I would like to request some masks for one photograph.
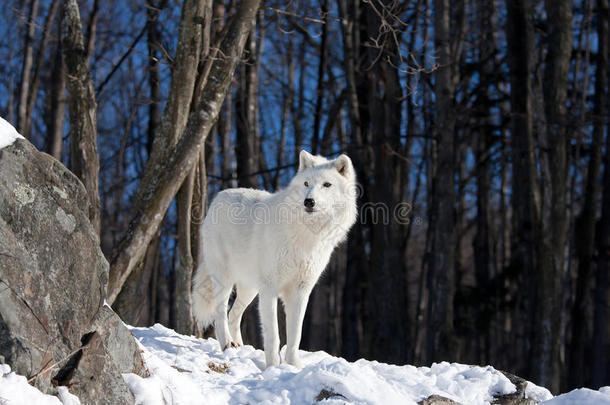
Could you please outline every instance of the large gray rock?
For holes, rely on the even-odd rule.
[[[53,394],[57,384],[69,386],[71,391],[80,397],[83,404],[120,404],[133,403],[133,397],[120,374],[131,372],[144,376],[146,372],[133,337],[113,311],[103,305],[108,274],[108,264],[99,247],[99,239],[87,218],[88,202],[84,187],[76,177],[59,162],[50,156],[40,152],[25,140],[18,140],[11,145],[0,150],[0,361],[9,364],[13,370],[32,379],[32,383],[44,392]]]

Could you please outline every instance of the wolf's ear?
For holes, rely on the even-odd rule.
[[[314,156],[309,153],[305,150],[301,150],[299,157],[299,167],[298,171],[300,172],[301,171],[314,166]]]
[[[349,179],[354,176],[354,171],[351,159],[347,155],[343,154],[336,158],[334,163],[336,168],[341,175]]]

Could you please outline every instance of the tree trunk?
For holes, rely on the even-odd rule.
[[[89,22],[87,26],[87,36],[86,38],[87,42],[87,46],[86,48],[87,54],[86,58],[88,65],[90,61],[94,51],[99,11],[99,0],[94,0],[91,13],[89,18]],[[149,7],[146,12],[148,13],[151,11]]]
[[[191,281],[193,269],[193,258],[191,246],[191,222],[192,218],[191,213],[195,180],[197,162],[191,170],[176,196],[178,216],[178,242],[176,262],[175,266],[174,301],[173,300],[174,310],[175,330],[180,333],[187,334],[192,333],[193,323],[191,308]]]
[[[367,96],[364,104],[368,109],[367,117],[369,122],[363,120],[362,124],[370,127],[371,137],[372,160],[369,173],[373,172],[375,180],[364,178],[360,179],[361,183],[369,183],[367,187],[370,191],[369,202],[381,203],[388,208],[386,217],[377,217],[370,223],[371,237],[370,269],[368,277],[370,286],[369,294],[375,313],[371,318],[371,337],[370,355],[380,361],[402,364],[406,361],[408,351],[407,340],[409,326],[407,322],[406,275],[402,270],[402,240],[405,224],[400,222],[397,213],[403,196],[401,159],[398,157],[401,151],[402,89],[398,73],[397,45],[392,35],[383,31],[382,21],[370,6],[364,6],[361,27],[369,33],[377,34],[384,45],[381,49],[369,48],[364,52],[365,66],[370,68],[365,74]],[[384,5],[389,11],[392,6],[391,2],[385,0]],[[360,41],[370,41],[363,34]],[[361,48],[366,50],[366,44],[360,43]],[[336,120],[334,116],[329,116],[328,120]]]
[[[577,388],[585,385],[589,371],[587,364],[595,364],[596,353],[590,357],[586,354],[591,331],[588,321],[591,314],[591,306],[590,293],[592,286],[592,269],[595,250],[597,211],[598,202],[600,191],[600,170],[602,155],[607,107],[607,98],[606,94],[608,61],[608,0],[598,0],[598,48],[595,81],[595,90],[593,119],[594,125],[587,179],[581,216],[575,233],[578,262],[578,270],[575,294],[572,310],[572,339],[569,352],[569,376],[567,380],[572,388]]]
[[[62,39],[63,55],[68,79],[67,83],[70,124],[70,161],[71,169],[84,184],[89,200],[89,218],[95,230],[99,235],[100,227],[100,202],[98,188],[99,164],[97,146],[96,103],[94,89],[87,62],[79,10],[76,0],[66,0],[63,5],[62,22]]]
[[[150,286],[155,284],[157,258],[159,250],[160,230],[158,230],[148,247],[143,258],[127,280],[113,307],[125,322],[135,326],[147,326],[154,322],[154,311],[156,296],[156,287]],[[160,128],[161,116],[160,106],[161,90],[159,73],[158,50],[160,39],[158,16],[165,4],[155,5],[151,0],[147,0],[147,43],[149,59],[148,64],[148,75],[150,91],[149,97],[147,139],[146,145],[148,154],[150,157],[154,139]]]
[[[476,174],[477,194],[476,205],[477,209],[476,222],[476,233],[474,239],[474,261],[476,285],[479,299],[483,300],[489,290],[489,284],[491,276],[491,266],[493,254],[492,245],[492,235],[493,225],[491,213],[491,156],[492,139],[489,129],[493,123],[490,98],[487,83],[492,81],[490,76],[494,73],[493,58],[496,51],[493,27],[494,12],[494,0],[477,3],[478,22],[481,32],[479,51],[479,63],[481,63],[481,79],[480,92],[477,99],[478,103],[479,113],[482,118],[478,125],[479,130],[475,133],[476,139],[475,153],[476,159]],[[478,363],[490,362],[490,348],[491,314],[488,306],[482,305],[477,308],[477,330],[490,331],[482,336],[476,336],[468,337],[477,342]]]
[[[153,324],[151,309],[154,305],[154,294],[151,294],[151,286],[156,269],[157,259],[159,249],[160,235],[157,233],[153,238],[142,261],[140,261],[130,276],[124,287],[115,301],[113,307],[123,321],[133,326],[149,326]]]
[[[172,72],[172,84],[162,119],[159,115],[158,104],[160,96],[159,71],[157,59],[157,50],[160,34],[157,20],[159,10],[150,3],[147,11],[149,54],[149,81],[151,88],[151,101],[148,134],[149,159],[142,182],[149,181],[147,176],[152,176],[154,165],[160,165],[168,152],[167,148],[175,145],[184,128],[191,104],[196,81],[201,49],[202,25],[197,22],[204,17],[204,0],[190,0],[184,2],[180,24],[178,46]],[[190,236],[189,225],[184,224],[185,216],[180,214],[185,210],[190,214],[190,206],[184,207],[184,201],[181,201],[178,211],[180,225],[179,248],[177,265],[175,270],[181,274],[173,277],[175,288],[178,284],[182,291],[178,294],[172,291],[171,297],[180,297],[180,304],[173,301],[169,303],[172,307],[172,320],[180,322],[180,331],[184,333],[182,320],[191,319],[185,314],[190,314],[190,304],[184,309],[184,296],[189,303],[190,286],[180,284],[186,280],[190,280],[192,261],[190,254]],[[126,280],[128,290],[137,291],[134,287],[128,287],[133,283],[139,283],[141,277],[133,276]],[[188,257],[183,257],[184,248],[188,246]],[[189,265],[188,269],[181,266],[182,264]],[[190,215],[185,219],[190,222]],[[147,255],[155,253],[151,251]]]
[[[189,334],[193,332],[194,321],[191,309],[191,280],[195,262],[192,253],[192,226],[199,227],[192,223],[192,216],[195,182],[201,183],[201,179],[196,179],[196,175],[200,173],[198,169],[199,161],[192,169],[176,196],[178,216],[178,243],[177,258],[175,270],[174,297],[174,309],[175,329],[180,333]],[[204,22],[201,28],[201,37],[200,42],[201,52],[200,59],[203,60],[209,56],[210,40],[210,30],[212,19],[212,7],[211,0],[203,0],[198,6],[199,11],[193,20],[193,24],[199,24],[198,17]],[[194,107],[197,102],[196,98],[198,89],[194,88],[193,99],[189,104]],[[199,70],[199,75],[205,74],[202,66]],[[204,158],[204,147],[199,159]]]
[[[311,154],[319,154],[320,132],[322,117],[322,108],[324,99],[325,85],[324,78],[326,69],[328,53],[327,47],[328,37],[328,28],[329,24],[327,23],[328,9],[327,0],[321,0],[321,14],[324,22],[322,25],[322,32],[320,40],[319,53],[319,58],[315,107],[314,118],[314,128],[312,138]]]
[[[258,66],[256,48],[256,35],[253,30],[248,39],[244,56],[246,62],[240,66],[239,83],[235,102],[236,134],[236,144],[235,149],[238,183],[239,187],[254,188],[259,187],[255,176],[251,175],[257,171],[258,163],[258,138],[259,134],[258,125]]]
[[[19,96],[17,128],[18,132],[28,139],[30,138],[30,134],[26,132],[27,128],[31,126],[29,123],[32,119],[27,114],[27,101],[30,90],[33,59],[33,47],[36,25],[36,19],[38,14],[39,0],[31,0],[29,10],[26,26],[26,34],[24,46],[24,53],[21,74],[21,79],[19,91]]]
[[[182,135],[188,119],[197,76],[197,71],[201,55],[202,25],[205,0],[186,0],[183,4],[176,55],[172,65],[172,79],[168,97],[161,121],[159,131],[154,138],[151,154],[142,180],[144,184],[148,184],[152,181],[151,176],[156,174],[157,167],[167,160],[168,155]],[[138,201],[143,200],[144,196],[138,195]],[[139,191],[144,192],[146,187],[141,187]]]
[[[610,136],[606,136],[606,149],[604,157],[602,212],[600,223],[601,234],[598,240],[598,253],[596,273],[596,281],[594,297],[594,306],[591,373],[592,373],[592,387],[597,388],[607,384],[608,368],[607,352],[608,354],[607,328],[610,321],[608,314],[608,304],[609,300],[608,293],[608,276],[610,269]],[[596,82],[595,121],[595,131],[600,133],[596,136],[603,136],[604,126],[607,130],[607,88],[608,48],[608,44],[610,17],[609,4],[608,0],[598,0],[598,36],[599,46]]]
[[[548,388],[555,393],[559,392],[561,331],[562,293],[562,281],[564,277],[566,236],[567,232],[566,201],[567,182],[566,147],[567,116],[566,111],[567,85],[572,46],[572,19],[571,2],[567,0],[547,1],[545,3],[549,24],[548,46],[544,76],[544,103],[548,134],[550,181],[545,187],[551,187],[551,201],[546,201],[550,206],[543,210],[543,250],[540,271],[536,272],[536,289],[540,295],[536,304],[537,311],[534,331],[533,350],[534,377],[536,382]]]
[[[533,106],[532,85],[533,58],[530,46],[534,41],[529,2],[522,0],[507,2],[507,21],[506,25],[508,52],[508,61],[510,72],[510,83],[512,162],[513,193],[512,200],[513,212],[511,250],[511,266],[515,274],[520,274],[518,289],[525,287],[524,302],[516,304],[525,308],[524,312],[518,312],[515,322],[524,325],[524,336],[531,336],[533,319],[529,318],[534,310],[535,289],[533,285],[537,263],[536,258],[539,247],[540,230],[539,225],[539,193],[537,183],[537,173],[534,150],[532,111]],[[529,340],[520,341],[517,346],[524,348],[521,357],[532,355],[528,352]]]
[[[62,160],[63,138],[63,127],[65,115],[66,99],[65,95],[66,81],[66,75],[65,66],[62,55],[62,47],[60,42],[58,42],[54,58],[51,87],[48,98],[47,105],[48,112],[46,116],[48,132],[48,153],[60,161]]]
[[[43,68],[45,61],[45,54],[50,37],[50,31],[59,7],[59,0],[53,0],[49,8],[45,21],[39,47],[36,53],[35,64],[31,79],[30,89],[27,96],[26,117],[24,128],[24,134],[28,134],[28,138],[31,136],[32,124],[32,116],[38,94],[41,77],[41,71]]]
[[[362,248],[364,244],[362,219],[358,219],[352,230],[348,243],[347,269],[343,289],[341,331],[342,329],[341,355],[352,362],[362,355],[364,343],[363,338],[362,316],[364,306],[361,288],[365,274],[363,270],[367,263],[366,254]],[[341,18],[344,22],[341,27],[344,57],[344,63],[343,68],[345,72],[348,91],[348,111],[351,131],[349,136],[351,147],[348,151],[359,174],[365,169],[360,165],[359,148],[362,144],[360,109],[357,87],[357,63],[359,59],[359,53],[357,48],[359,28],[358,16],[360,3],[355,1],[348,4],[348,0],[340,0],[338,5]],[[301,79],[304,77],[303,72],[301,72]]]
[[[147,37],[148,59],[148,70],[150,93],[149,108],[149,119],[147,139],[147,150],[149,158],[152,153],[153,143],[161,122],[161,113],[160,109],[161,95],[161,86],[159,74],[159,62],[158,49],[161,39],[161,34],[159,29],[158,18],[161,7],[156,6],[151,0],[147,0]]]
[[[282,112],[280,124],[280,137],[276,155],[276,167],[281,167],[284,163],[284,158],[286,139],[286,134],[288,130],[289,115],[290,109],[294,102],[294,90],[295,68],[295,63],[293,42],[293,36],[289,36],[287,48],[285,56],[285,64],[287,67],[287,89],[284,90],[283,95]],[[279,190],[281,183],[281,170],[277,170],[273,181],[274,189]]]
[[[432,204],[430,208],[429,225],[432,229],[431,236],[432,240],[428,276],[429,303],[428,312],[427,347],[427,362],[450,360],[453,334],[453,305],[454,289],[455,241],[454,228],[455,224],[454,163],[454,133],[453,98],[454,88],[452,76],[453,62],[450,51],[450,11],[449,0],[435,0],[434,25],[435,45],[438,55],[439,68],[435,72],[435,92],[437,108],[436,129],[435,133],[438,147],[438,163],[435,175],[432,179]]]
[[[183,181],[199,157],[202,144],[218,117],[219,111],[233,76],[234,70],[242,54],[245,43],[254,23],[260,0],[246,0],[240,3],[224,38],[219,47],[218,56],[212,62],[210,72],[203,88],[198,106],[188,117],[188,122],[183,135],[175,146],[170,148],[166,158],[151,167],[151,175],[142,183],[138,200],[135,205],[136,212],[111,262],[108,296],[108,302],[113,302],[128,276],[144,253],[147,246],[160,223],[162,218]]]

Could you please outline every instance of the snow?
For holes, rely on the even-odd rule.
[[[541,387],[529,381],[526,386],[525,393],[526,398],[532,399],[538,403],[548,400],[552,399],[554,397],[549,390],[543,387]]]
[[[465,405],[489,404],[494,397],[515,392],[515,386],[500,372],[490,366],[482,367],[443,362],[434,364],[430,367],[396,366],[361,359],[352,363],[324,352],[300,352],[304,366],[301,370],[286,364],[265,369],[264,352],[249,346],[221,350],[216,340],[183,336],[158,324],[148,328],[129,327],[137,340],[150,377],[143,378],[133,374],[123,374],[124,379],[134,394],[137,404],[153,405],[172,404],[201,404],[204,398],[206,404],[311,404],[320,401],[329,404],[414,404],[432,395],[440,395]],[[0,364],[0,404],[80,405],[80,401],[64,387],[59,387],[57,396],[46,395],[27,383],[26,378],[15,374],[8,365]],[[525,396],[542,405],[610,405],[610,387],[604,387],[597,391],[582,388],[555,397],[545,388],[528,383]]]
[[[61,405],[62,403],[57,397],[44,394],[34,387],[29,385],[25,377],[12,372],[10,366],[4,364],[0,364],[0,404],[5,405],[38,404],[36,405]],[[73,405],[80,404],[80,402],[72,403],[63,403]]]
[[[304,368],[300,370],[286,364],[264,369],[264,352],[249,346],[221,351],[218,342],[213,339],[200,339],[184,336],[157,324],[149,328],[131,328],[140,345],[145,363],[151,373],[151,377],[143,378],[130,374],[124,377],[136,397],[136,404],[162,404],[167,403],[198,404],[204,396],[207,404],[241,404],[246,403],[269,404],[311,404],[325,389],[327,394],[336,394],[327,399],[326,403],[377,404],[382,398],[384,404],[415,404],[433,394],[440,395],[468,405],[488,404],[494,396],[515,392],[515,386],[501,373],[491,367],[470,366],[446,362],[435,364],[430,367],[397,366],[362,360],[351,363],[323,352],[301,352]]]
[[[587,388],[576,389],[568,393],[560,395],[542,403],[544,405],[580,405],[585,404],[606,405],[610,405],[610,387],[602,387],[598,392]]]
[[[0,117],[0,149],[1,149],[12,144],[15,140],[19,138],[24,139],[9,122]]]

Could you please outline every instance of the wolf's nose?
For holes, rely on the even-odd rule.
[[[315,200],[311,198],[306,198],[304,201],[304,206],[308,208],[313,208],[315,205]]]

